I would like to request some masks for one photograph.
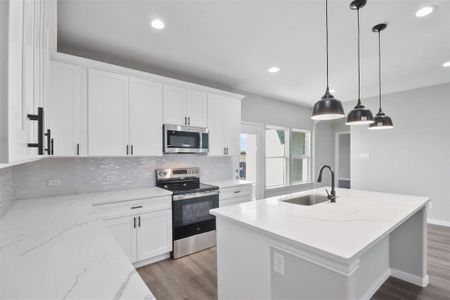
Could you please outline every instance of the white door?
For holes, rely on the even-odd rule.
[[[264,198],[263,177],[262,167],[263,165],[262,138],[264,131],[264,124],[249,123],[243,122],[241,125],[240,146],[240,150],[239,175],[241,179],[251,181],[252,183],[252,199],[260,199]]]
[[[131,262],[137,262],[136,239],[136,234],[135,221],[137,227],[137,217],[125,216],[127,217],[122,217],[104,220],[105,223],[108,228],[121,248],[129,258]],[[136,221],[133,219],[136,218]]]
[[[163,211],[158,211],[146,213],[139,216],[137,234],[137,256],[140,261],[149,258],[172,251],[172,229],[171,210],[161,210]]]
[[[222,103],[222,125],[223,143],[227,150],[226,153],[228,155],[239,155],[240,151],[240,147],[239,143],[240,133],[241,111],[241,104],[240,100],[230,99],[225,99]]]
[[[129,108],[130,142],[130,155],[141,156],[162,156],[162,116],[163,112],[162,93],[162,85],[146,80],[130,78],[129,83]]]
[[[81,86],[82,68],[78,66],[54,61],[52,61],[50,67],[50,79],[49,96],[46,103],[46,127],[51,130],[51,134],[54,139],[54,156],[72,156],[79,155],[81,136]]]
[[[178,125],[187,125],[186,106],[186,89],[173,86],[164,85],[163,99],[164,107],[163,121],[165,124]]]
[[[128,141],[128,77],[113,73],[90,69],[89,72],[88,98],[88,115],[89,155],[96,156],[116,156],[127,155]]]
[[[223,97],[215,95],[209,94],[208,95],[207,116],[208,120],[209,136],[209,155],[214,156],[220,156],[224,155],[224,146],[222,138],[222,101]]]
[[[196,127],[207,127],[207,98],[206,93],[197,91],[187,90],[186,103],[186,114],[188,118],[188,125]]]

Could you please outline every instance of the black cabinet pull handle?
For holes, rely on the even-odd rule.
[[[136,228],[136,217],[134,217],[134,228]]]
[[[190,117],[188,117],[188,124],[190,127]]]
[[[132,209],[138,209],[144,207],[141,205],[139,206],[134,206],[130,208]]]
[[[80,148],[80,145],[78,144],[77,143],[76,152],[78,156],[80,154],[80,150],[79,152]]]
[[[38,111],[37,114],[27,114],[27,118],[31,121],[37,121],[38,123],[38,142],[36,143],[28,143],[27,146],[31,148],[38,148],[38,155],[43,155],[44,153],[44,129],[43,125],[44,117],[44,111],[42,107],[38,107]]]
[[[138,220],[138,226],[141,227],[141,218],[139,215]]]
[[[54,140],[52,137],[51,142],[51,155],[54,155]]]
[[[126,155],[129,155],[129,145],[126,145]]]
[[[131,155],[135,154],[134,153],[134,145],[131,145]]]
[[[49,129],[47,129],[45,134],[44,135],[46,136],[47,140],[47,146],[45,147],[48,147],[44,149],[47,153],[47,155],[51,155],[52,154],[51,151],[51,130]]]
[[[184,120],[185,118],[185,125],[187,125],[187,117],[185,116]]]
[[[241,192],[239,189],[238,191],[234,191],[235,194],[237,194]]]

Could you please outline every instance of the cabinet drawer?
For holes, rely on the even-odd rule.
[[[103,219],[129,215],[139,214],[143,212],[158,211],[158,210],[171,209],[172,202],[170,196],[165,197],[158,197],[135,200],[131,200],[119,202],[100,204],[94,204],[94,206],[97,211]]]
[[[242,203],[246,202],[251,201],[251,195],[247,195],[247,196],[232,198],[222,200],[222,198],[219,202],[219,207],[222,207],[235,204]]]
[[[223,200],[233,198],[241,197],[250,195],[250,199],[251,197],[252,188],[251,185],[244,185],[246,186],[241,186],[229,188],[220,189],[220,200]]]

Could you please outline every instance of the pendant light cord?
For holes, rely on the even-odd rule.
[[[326,15],[325,13],[326,21],[326,68],[327,86],[327,92],[329,89],[329,58],[328,33],[328,0],[326,0]]]
[[[358,45],[358,105],[361,105],[361,99],[360,101],[361,93],[361,67],[360,48],[360,12],[358,7],[357,12],[357,23],[358,37],[357,41]]]
[[[379,57],[379,113],[383,112],[382,111],[381,103],[382,101],[382,90],[381,73],[381,37],[380,30],[378,30],[378,43],[379,49],[378,53]]]

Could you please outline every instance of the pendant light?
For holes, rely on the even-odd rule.
[[[326,91],[321,100],[317,101],[314,106],[312,114],[311,119],[316,120],[330,120],[337,119],[345,117],[344,111],[342,105],[340,101],[334,98],[334,96],[330,93],[329,88],[329,68],[328,32],[328,0],[326,0],[326,8],[325,12],[326,24],[326,68],[327,84]]]
[[[370,124],[369,127],[370,130],[376,130],[389,129],[393,128],[393,123],[390,117],[385,114],[382,109],[382,100],[381,77],[381,39],[380,32],[386,28],[387,24],[382,23],[373,27],[371,31],[378,33],[378,40],[379,72],[379,110],[377,114],[374,119],[374,123]]]
[[[366,5],[367,1],[365,0],[355,0],[350,4],[350,8],[357,11],[358,46],[358,100],[357,104],[352,111],[351,110],[347,116],[346,125],[365,125],[373,123],[373,117],[372,112],[368,109],[364,107],[361,102],[361,75],[360,40],[360,9]]]

